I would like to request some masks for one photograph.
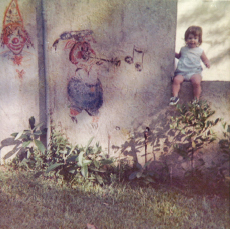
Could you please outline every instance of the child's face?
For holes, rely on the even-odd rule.
[[[192,34],[189,34],[188,38],[187,38],[186,42],[189,48],[194,48],[198,46],[199,44],[199,37]]]

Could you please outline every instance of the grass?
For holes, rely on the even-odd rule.
[[[230,228],[229,215],[229,199],[214,195],[196,195],[187,190],[183,192],[174,188],[163,187],[156,189],[152,187],[132,187],[128,184],[114,184],[106,187],[81,185],[73,189],[55,184],[52,180],[46,180],[41,177],[35,178],[34,174],[30,172],[0,171],[0,229],[50,228],[81,229],[87,228],[87,224],[95,225],[99,229],[111,229],[115,228],[120,229],[133,229],[137,228],[142,229],[153,229],[157,228],[166,229],[182,228],[189,229],[204,229],[208,228],[225,229]]]

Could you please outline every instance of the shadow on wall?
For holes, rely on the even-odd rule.
[[[11,149],[12,150],[8,151],[6,155],[4,155],[3,159],[1,153],[0,155],[0,159],[6,160],[10,158],[14,155],[14,156],[18,155],[20,160],[22,160],[26,155],[25,151],[23,147],[21,147],[21,141],[17,140],[15,140],[12,136],[11,138],[7,138],[1,141],[0,153],[4,147],[10,147]],[[4,163],[5,162],[0,160],[0,163]]]
[[[210,45],[210,49],[214,49],[220,51],[217,55],[209,59],[214,66],[218,64],[227,57],[229,57],[230,51],[230,47],[223,49],[224,44],[229,41],[230,33],[230,26],[229,28],[230,20],[229,12],[230,10],[230,2],[224,1],[216,2],[218,1],[204,1],[203,3],[199,4],[192,10],[185,13],[181,17],[177,22],[178,26],[183,26],[192,25],[196,24],[206,28],[206,33],[207,37],[204,42]]]
[[[121,155],[116,155],[118,152],[123,155],[126,161],[130,158],[131,160],[131,165],[137,163],[137,162],[143,165],[148,163],[147,169],[155,172],[159,179],[171,179],[171,177],[182,177],[186,174],[197,171],[209,171],[212,166],[212,169],[227,171],[226,163],[223,159],[225,156],[221,154],[221,150],[217,141],[213,144],[217,137],[216,134],[219,126],[213,127],[218,124],[222,118],[209,119],[215,112],[209,107],[211,106],[204,101],[200,109],[193,105],[183,106],[177,108],[173,107],[166,108],[161,112],[154,116],[148,127],[141,125],[137,128],[132,137],[129,138],[121,147],[113,146],[112,148],[117,150],[114,155],[121,159]],[[219,141],[222,136],[218,133]],[[220,162],[222,159],[224,163]],[[214,128],[214,133],[212,128]]]
[[[173,147],[174,143],[180,140],[179,135],[174,133],[174,132],[170,127],[170,121],[171,117],[175,115],[176,111],[175,107],[168,107],[159,113],[154,115],[154,119],[153,119],[148,127],[141,125],[137,127],[132,136],[120,147],[112,145],[112,148],[115,153],[115,157],[122,157],[118,155],[120,151],[120,153],[125,159],[123,160],[127,161],[127,158],[131,159],[129,162],[131,165],[137,162],[144,164],[150,161],[152,162],[148,165],[148,169],[153,170],[161,177],[164,179],[169,173],[170,168],[174,165],[174,173],[180,174],[177,172],[183,168],[179,164],[186,162],[183,160],[179,160],[180,155],[175,152]]]

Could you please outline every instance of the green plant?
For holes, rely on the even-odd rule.
[[[26,154],[26,156],[21,162],[17,156],[12,162],[15,166],[18,165],[19,167],[31,170],[38,170],[43,169],[45,165],[46,155],[46,148],[43,143],[39,139],[42,135],[46,134],[46,130],[45,128],[41,129],[43,125],[43,123],[42,123],[35,125],[35,119],[33,116],[29,118],[29,129],[19,132],[11,134],[11,136],[13,136],[15,141],[16,140],[21,141],[21,147],[20,147]]]
[[[91,138],[86,147],[79,147],[78,145],[71,147],[68,143],[63,144],[61,149],[60,144],[58,150],[56,149],[57,145],[54,145],[56,150],[54,153],[52,147],[50,155],[52,155],[49,167],[47,168],[46,173],[54,172],[55,176],[63,179],[69,181],[73,185],[80,182],[81,183],[87,181],[101,184],[109,182],[109,179],[111,171],[111,166],[114,161],[112,158],[108,158],[102,153],[102,149],[98,142],[94,148],[89,145],[92,143],[93,138]]]
[[[230,181],[229,171],[230,153],[230,125],[227,125],[227,123],[225,121],[222,125],[224,130],[222,139],[220,139],[219,144],[220,150],[217,155],[218,158],[219,159],[214,162],[215,161],[212,161],[212,165],[209,169],[209,173],[210,175],[209,180],[215,182],[212,182],[217,188],[221,188],[218,186],[224,185],[229,187]]]
[[[198,106],[195,104],[188,103],[187,105],[177,105],[177,112],[178,112],[176,116],[171,118],[170,128],[175,131],[175,135],[174,139],[178,143],[173,146],[179,154],[184,157],[191,160],[191,165],[193,171],[194,168],[193,164],[194,156],[194,152],[204,147],[204,145],[216,140],[216,135],[212,128],[222,120],[218,118],[214,121],[210,121],[210,117],[216,112],[211,109],[209,104],[205,101],[200,101],[200,105]]]
[[[65,181],[73,185],[77,183],[97,183],[101,184],[108,183],[115,179],[116,175],[114,172],[114,158],[107,158],[102,152],[101,146],[97,142],[95,147],[90,146],[94,138],[91,138],[86,147],[78,146],[79,145],[72,146],[68,139],[61,131],[57,131],[53,125],[51,127],[51,133],[48,150],[38,138],[45,133],[45,129],[41,129],[42,124],[35,125],[35,118],[31,117],[29,120],[29,129],[21,131],[22,132],[12,134],[15,140],[21,141],[21,147],[26,154],[26,157],[21,160],[17,157],[9,164],[17,168],[21,168],[27,170],[36,170],[39,177],[42,173],[46,178],[51,178],[55,177],[57,181]],[[42,172],[46,170],[46,174]]]
[[[224,133],[224,138],[219,141],[219,145],[222,153],[223,153],[223,163],[229,162],[230,160],[230,125],[226,125],[228,124],[226,122],[222,124],[224,130],[223,135]]]
[[[148,165],[152,162],[150,161],[149,161],[142,166],[140,163],[137,162],[134,166],[133,170],[136,170],[129,175],[129,180],[132,180],[137,179],[142,182],[146,184],[153,183],[155,183],[155,181],[154,179],[155,173],[152,171],[147,170]]]

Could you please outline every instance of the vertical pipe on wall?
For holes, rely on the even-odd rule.
[[[46,126],[47,128],[48,120],[47,113],[48,115],[47,104],[48,95],[47,91],[48,89],[47,85],[46,64],[46,33],[45,26],[44,11],[43,0],[38,0],[40,1],[37,1],[36,13],[37,27],[38,50],[38,63],[39,91],[39,123],[43,123],[45,128]],[[47,144],[47,136],[43,136],[41,140],[45,144]]]
[[[48,51],[47,34],[47,21],[45,11],[45,6],[44,4],[45,0],[41,0],[41,2],[42,8],[41,6],[42,11],[42,15],[43,31],[43,46],[44,58],[44,62],[45,66],[44,71],[46,82],[46,122],[48,130],[47,131],[47,148],[48,146],[48,145],[50,137],[50,118],[49,99],[50,101],[49,86],[49,77],[47,73],[48,60],[48,56],[47,49]]]

